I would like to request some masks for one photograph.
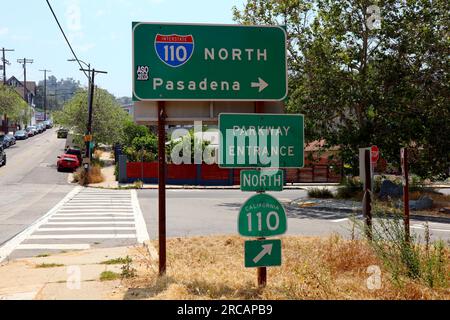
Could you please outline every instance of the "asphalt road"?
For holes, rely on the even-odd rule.
[[[51,129],[41,134],[24,141],[17,141],[16,145],[6,149],[7,159],[7,165],[0,168],[0,246],[5,242],[26,228],[37,219],[41,217],[65,196],[74,187],[67,184],[67,173],[58,173],[56,169],[57,156],[61,154],[64,148],[65,140],[56,138],[56,129]]]
[[[237,220],[239,209],[244,202],[255,193],[249,192],[243,192],[239,190],[167,190],[167,237],[176,237],[197,236],[219,234],[238,234],[237,225]],[[279,199],[285,205],[288,218],[288,228],[287,235],[320,236],[327,236],[331,234],[339,234],[346,238],[352,237],[353,224],[350,219],[351,214],[340,212],[328,212],[309,214],[296,214],[294,209],[287,206],[291,201],[299,198],[306,197],[306,190],[285,190],[281,192],[268,193]],[[145,220],[150,238],[156,239],[158,234],[158,195],[157,190],[138,190],[139,203]],[[429,222],[432,239],[450,240],[450,224],[438,222]],[[424,230],[424,221],[411,219],[411,231],[423,238]]]

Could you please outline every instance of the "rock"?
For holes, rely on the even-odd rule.
[[[426,196],[422,196],[417,200],[412,200],[409,202],[410,210],[424,210],[431,209],[433,205],[433,201],[430,197]]]
[[[389,180],[384,180],[381,185],[379,197],[382,199],[387,199],[388,197],[393,198],[397,198],[402,196],[403,194],[403,187],[396,184]]]

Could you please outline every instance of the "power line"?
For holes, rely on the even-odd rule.
[[[46,0],[47,3],[52,13],[54,18],[58,25],[58,26],[64,37],[66,42],[68,45],[75,59],[79,65],[82,70],[83,68],[83,66],[82,66],[80,61],[75,53],[62,27],[50,3],[49,4],[49,0]],[[83,69],[83,72],[88,79],[90,80],[90,75],[89,77]]]

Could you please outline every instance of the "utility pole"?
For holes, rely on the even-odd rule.
[[[6,64],[10,65],[9,64],[11,63],[7,60],[6,61],[5,52],[11,52],[15,50],[13,49],[5,49],[3,46],[2,51],[2,59],[3,77],[3,85],[6,85]],[[5,133],[6,134],[8,130],[8,120],[6,112],[4,116],[3,126],[3,130]]]
[[[44,121],[48,120],[47,119],[46,115],[47,109],[47,72],[51,73],[51,70],[43,69],[38,71],[44,72]]]
[[[28,89],[26,83],[26,65],[28,64],[32,64],[34,61],[32,59],[28,59],[24,58],[25,59],[18,59],[17,62],[23,65],[24,73],[24,85],[23,83],[24,89],[24,99],[29,106],[28,93]],[[31,124],[31,117],[30,119],[30,126]]]
[[[5,86],[6,82],[6,64],[10,65],[9,61],[7,61],[5,56],[5,52],[11,52],[15,50],[13,49],[8,49],[2,48],[2,55],[3,73],[3,83]]]
[[[89,170],[90,161],[91,159],[90,144],[92,140],[92,126],[93,108],[93,104],[95,85],[95,74],[97,73],[104,74],[108,73],[105,71],[101,71],[88,68],[90,69],[79,69],[84,72],[89,71],[90,75],[89,83],[90,87],[89,91],[88,110],[88,122],[87,127],[86,134],[84,138],[86,144],[85,145],[86,150],[85,155],[85,160],[84,167],[86,171],[86,177]],[[84,180],[87,181],[87,179]]]

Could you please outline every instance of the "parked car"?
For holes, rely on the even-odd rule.
[[[10,147],[11,145],[15,145],[16,143],[16,137],[15,139],[14,135],[11,134],[7,134],[5,138],[6,138],[10,141],[9,142]]]
[[[15,132],[14,136],[16,140],[24,140],[28,139],[28,133],[24,130],[20,130]]]
[[[76,155],[68,154],[64,154],[60,156],[58,156],[57,166],[57,170],[59,171],[68,170],[73,171],[77,169],[80,165],[80,161],[79,161],[77,156]]]
[[[53,127],[53,123],[52,120],[47,120],[42,123],[45,125],[46,129],[49,129]]]
[[[82,151],[80,149],[76,148],[67,148],[65,152],[65,154],[68,154],[77,156],[78,159],[81,165],[82,162]]]
[[[6,165],[6,155],[4,151],[4,149],[2,145],[0,145],[0,167]]]
[[[27,125],[26,130],[29,134],[29,136],[33,136],[38,134],[38,132],[35,126],[28,126]]]
[[[42,133],[43,132],[43,128],[41,124],[36,124],[36,126],[35,126],[38,133]]]
[[[10,145],[9,139],[7,139],[5,135],[0,135],[0,146],[4,149],[8,148]]]
[[[66,139],[68,134],[69,130],[64,128],[61,128],[57,130],[57,138]]]

